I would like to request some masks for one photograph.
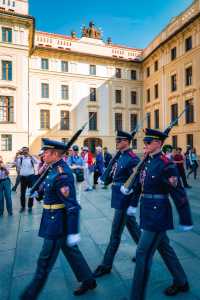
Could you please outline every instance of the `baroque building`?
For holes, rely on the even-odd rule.
[[[105,43],[101,36],[101,32],[91,21],[88,27],[83,26],[81,38],[74,31],[69,36],[36,31],[34,18],[28,15],[28,0],[0,0],[0,144],[2,153],[6,160],[11,160],[18,149],[24,145],[29,145],[33,153],[37,153],[41,144],[41,137],[47,137],[59,140],[67,141],[76,130],[89,120],[88,126],[76,143],[88,145],[94,149],[95,145],[108,146],[113,152],[115,147],[115,131],[120,128],[129,131],[134,129],[137,123],[146,117],[145,125],[162,130],[183,110],[186,104],[189,108],[173,129],[168,142],[185,148],[187,144],[194,146],[200,151],[200,108],[199,100],[200,96],[200,32],[200,0],[196,0],[188,9],[172,20],[156,38],[144,49],[137,49],[113,44],[110,38]],[[142,152],[142,131],[134,141],[134,147],[138,152]]]

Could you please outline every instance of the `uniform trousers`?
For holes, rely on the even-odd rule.
[[[187,278],[185,273],[180,263],[174,250],[170,245],[168,236],[167,236],[166,232],[154,232],[143,230],[137,247],[136,256],[136,264],[133,279],[130,300],[142,300],[146,299],[146,289],[151,268],[153,256],[157,248],[159,252],[173,278],[173,282],[178,285],[183,285],[187,282]]]
[[[111,233],[110,240],[103,259],[102,265],[106,266],[107,267],[112,268],[113,263],[115,255],[119,247],[121,239],[121,236],[123,232],[125,226],[126,226],[131,236],[135,242],[136,243],[138,243],[140,235],[140,230],[138,224],[137,224],[135,216],[129,216],[126,214],[126,210],[115,209],[114,217],[113,219]]]
[[[67,246],[66,242],[66,238],[67,237],[55,240],[44,239],[44,243],[37,262],[37,267],[36,272],[32,281],[26,289],[30,295],[30,299],[36,299],[38,295],[42,289],[47,280],[48,276],[54,265],[58,256],[60,249],[63,253],[75,275],[78,281],[82,282],[89,281],[93,278],[92,273],[85,259],[77,246],[73,246],[71,247]]]

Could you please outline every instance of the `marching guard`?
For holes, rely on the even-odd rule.
[[[144,140],[144,149],[146,157],[135,182],[132,194],[135,200],[135,207],[140,199],[140,226],[142,230],[136,252],[136,264],[133,279],[130,300],[142,300],[146,299],[145,294],[154,254],[157,248],[159,252],[173,278],[173,282],[171,286],[165,289],[164,293],[168,296],[173,296],[181,292],[186,292],[190,289],[187,277],[182,267],[174,250],[170,245],[166,231],[173,228],[173,223],[172,208],[169,199],[169,194],[174,201],[179,214],[181,224],[184,230],[192,229],[192,222],[190,210],[186,193],[180,182],[175,164],[164,155],[161,150],[164,141],[168,136],[166,133],[146,128]]]
[[[112,183],[111,207],[115,209],[110,238],[110,240],[104,255],[102,262],[96,269],[94,272],[94,277],[100,277],[111,272],[112,267],[115,255],[117,251],[120,243],[122,235],[125,225],[136,244],[139,240],[140,234],[140,230],[135,217],[135,209],[131,205],[132,196],[126,196],[120,192],[120,188],[128,178],[131,174],[136,166],[139,162],[139,158],[133,152],[130,148],[130,144],[133,136],[127,132],[122,131],[118,131],[116,138],[116,147],[119,152],[116,160],[113,160],[111,171],[108,175],[111,178],[106,178],[102,174],[102,180],[106,182]],[[107,167],[110,169],[110,166]]]
[[[48,276],[54,265],[58,256],[60,250],[61,250],[71,267],[78,281],[82,282],[79,288],[74,291],[74,295],[79,295],[83,294],[89,290],[96,288],[96,282],[88,265],[77,245],[80,238],[79,233],[79,215],[80,207],[76,199],[76,194],[74,184],[74,178],[70,169],[64,161],[62,157],[66,150],[66,145],[63,143],[47,139],[43,139],[44,160],[49,166],[48,174],[43,182],[41,183],[39,191],[39,197],[42,193],[44,203],[43,208],[43,212],[40,227],[39,234],[44,240],[43,246],[38,259],[36,271],[33,279],[23,292],[20,298],[22,300],[36,300],[47,280]]]

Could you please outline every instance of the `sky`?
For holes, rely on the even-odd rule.
[[[172,18],[176,16],[186,9],[194,0],[119,0],[76,0],[72,1],[66,0],[29,0],[30,6],[30,14],[36,18],[36,30],[69,35],[72,30],[76,32],[79,38],[81,34],[81,27],[84,25],[88,26],[89,21],[93,20],[96,26],[102,30],[103,36],[103,40],[106,41],[108,37],[111,37],[113,43],[138,48],[144,48],[159,34]]]

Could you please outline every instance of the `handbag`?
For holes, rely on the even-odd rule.
[[[77,182],[83,182],[84,180],[84,170],[79,168],[75,169],[73,171],[75,174]]]

